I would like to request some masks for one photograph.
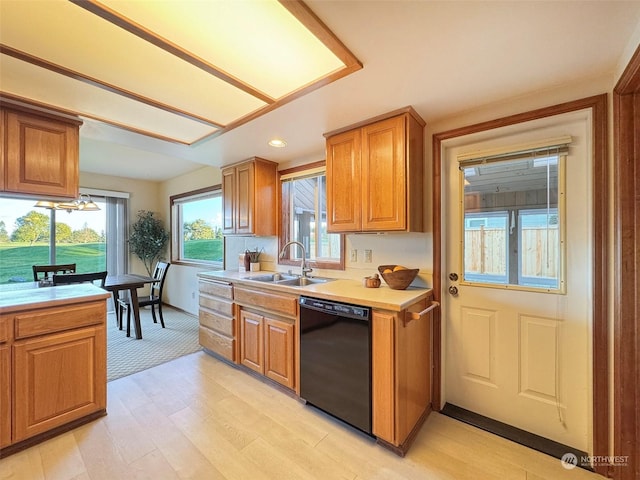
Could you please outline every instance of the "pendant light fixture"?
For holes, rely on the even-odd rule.
[[[33,206],[53,210],[65,210],[70,213],[73,211],[99,211],[100,209],[96,203],[92,201],[90,195],[82,193],[76,200],[68,202],[57,202],[46,200],[39,201]]]

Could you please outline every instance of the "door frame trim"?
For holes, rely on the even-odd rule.
[[[614,156],[613,163],[615,188],[613,192],[615,217],[614,224],[614,285],[613,289],[614,311],[613,342],[614,368],[613,445],[615,456],[627,456],[626,467],[613,466],[611,472],[614,479],[627,480],[638,478],[640,474],[640,459],[637,455],[640,441],[640,369],[638,362],[640,351],[640,299],[640,259],[637,254],[640,248],[640,138],[640,47],[638,47],[615,86],[613,93],[613,128]]]
[[[434,134],[432,147],[433,197],[433,285],[434,299],[441,303],[442,287],[442,144],[445,140],[585,109],[592,109],[593,181],[592,186],[593,232],[592,272],[593,284],[593,345],[592,349],[593,391],[593,456],[609,456],[609,390],[608,301],[609,223],[608,147],[607,126],[607,93],[479,123]],[[433,318],[433,380],[432,405],[434,410],[441,411],[442,347],[441,313],[439,308]],[[607,466],[595,466],[596,473],[606,474]]]

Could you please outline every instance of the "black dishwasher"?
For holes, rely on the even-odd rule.
[[[370,308],[307,297],[300,297],[300,396],[310,404],[371,435],[371,351]]]

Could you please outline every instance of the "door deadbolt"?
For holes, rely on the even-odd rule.
[[[449,279],[452,281],[457,281],[458,279],[458,274],[453,272],[449,274]]]
[[[458,288],[455,286],[451,286],[448,288],[448,292],[453,296],[457,296],[458,294]]]

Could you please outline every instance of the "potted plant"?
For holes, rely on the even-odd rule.
[[[149,275],[153,276],[153,268],[155,263],[160,257],[164,250],[169,238],[169,234],[165,229],[161,220],[153,216],[154,212],[143,210],[138,211],[138,219],[132,226],[132,230],[129,237],[130,250],[142,261]]]

